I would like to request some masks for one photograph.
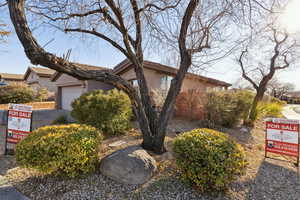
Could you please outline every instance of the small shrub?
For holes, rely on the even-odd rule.
[[[48,99],[50,95],[50,92],[46,89],[48,88],[39,88],[36,92],[36,94],[35,101],[42,102],[48,100]]]
[[[247,119],[254,95],[252,92],[246,91],[221,91],[217,92],[211,92],[207,94],[205,106],[204,107],[206,111],[205,120],[212,124],[216,126],[222,126],[230,128],[238,124],[241,120],[245,120]]]
[[[12,83],[12,84],[5,86],[1,86],[0,89],[0,104],[17,103],[27,103],[31,102],[35,100],[35,94],[34,90],[27,86],[27,85],[19,83]]]
[[[106,93],[102,90],[98,90],[94,91],[84,94],[79,98],[75,100],[72,104],[73,109],[71,114],[78,122],[90,125],[95,127],[102,131],[106,136],[113,136],[126,133],[126,132],[130,127],[130,121],[132,114],[132,110],[130,101],[127,95],[124,93],[115,89],[107,92]]]
[[[85,125],[81,125],[71,124],[73,125],[51,126],[41,128],[34,131],[17,145],[16,150],[16,159],[18,164],[24,167],[33,168],[47,174],[53,173],[57,175],[62,175],[70,177],[74,177],[83,174],[89,173],[94,171],[98,162],[97,154],[98,145],[102,142],[102,137],[99,131],[92,127]]]
[[[175,109],[176,113],[176,117],[182,118],[188,120],[200,120],[204,118],[204,103],[205,99],[204,96],[204,92],[201,90],[194,89],[190,89],[182,92],[177,96],[176,100]]]
[[[243,174],[245,168],[247,164],[245,157],[245,152],[241,146],[227,137],[224,133],[208,129],[196,129],[189,132],[184,133],[176,138],[174,141],[173,148],[177,165],[181,172],[182,178],[185,182],[197,188],[203,192],[225,190],[227,185],[233,181],[234,181],[237,176]]]
[[[284,104],[280,103],[274,103],[264,102],[260,102],[257,107],[256,110],[256,120],[259,119],[261,119],[267,117],[282,117],[282,114],[281,114],[283,107]]]
[[[62,115],[58,117],[54,120],[53,119],[52,125],[63,125],[70,124],[70,123],[67,116],[66,115]]]
[[[282,106],[286,105],[287,103],[286,102],[274,97],[272,97],[270,101],[272,103],[276,103]]]

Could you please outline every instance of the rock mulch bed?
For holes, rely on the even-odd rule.
[[[73,179],[68,179],[49,176],[43,176],[31,170],[18,168],[12,168],[10,171],[4,170],[7,179],[19,190],[32,199],[43,200],[53,199],[57,200],[78,199],[121,200],[146,200],[150,199],[167,200],[231,200],[300,200],[300,184],[299,175],[296,167],[291,162],[287,162],[271,159],[264,159],[264,138],[263,125],[259,125],[249,133],[243,132],[238,129],[227,130],[233,138],[240,142],[246,148],[249,165],[246,174],[229,186],[229,190],[224,193],[216,194],[200,194],[195,190],[183,184],[178,177],[170,151],[162,156],[155,156],[155,159],[160,163],[158,172],[151,181],[143,185],[136,186],[120,184],[110,179],[105,177],[98,172],[81,178]],[[130,141],[125,138],[117,138],[128,141],[128,144],[132,145],[140,142],[140,137],[132,135]],[[168,144],[170,144],[175,133],[167,138]],[[287,158],[273,155],[271,156],[281,159]],[[103,150],[108,150],[110,148],[107,144]],[[1,165],[6,158],[0,158]],[[116,142],[115,138],[109,142]],[[124,148],[124,144],[117,148]],[[115,146],[111,151],[117,150]]]

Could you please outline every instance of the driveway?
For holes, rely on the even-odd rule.
[[[294,111],[299,114],[300,114],[300,105],[296,105],[298,106],[294,107]]]
[[[293,119],[300,120],[300,105],[293,104],[289,104],[285,106],[282,112],[282,113],[284,116],[285,117],[289,119]]]

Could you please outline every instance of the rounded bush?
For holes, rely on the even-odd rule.
[[[176,138],[174,141],[173,148],[175,155],[177,165],[185,182],[195,187],[203,192],[225,190],[227,185],[233,181],[237,176],[242,174],[247,164],[245,157],[245,153],[242,146],[231,140],[223,133],[209,129],[197,129],[184,133]]]
[[[113,136],[123,134],[130,128],[130,121],[132,114],[132,110],[130,100],[128,96],[124,93],[115,89],[114,89],[107,92],[105,92],[102,90],[98,90],[94,91],[84,94],[73,102],[72,105],[73,109],[71,114],[78,122],[90,125],[95,127],[102,131],[105,136]]]
[[[24,167],[33,168],[47,174],[53,173],[59,175],[63,175],[73,177],[83,174],[89,173],[94,171],[98,162],[97,156],[99,145],[103,139],[101,133],[95,128],[86,125],[70,124],[72,125],[52,126],[43,127],[34,131],[18,144],[16,148],[16,159],[18,164]]]
[[[0,86],[0,104],[17,103],[27,103],[31,102],[35,100],[35,93],[33,89],[24,84],[13,84],[12,82],[12,84],[5,86]]]

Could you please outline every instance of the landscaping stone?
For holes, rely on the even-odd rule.
[[[119,150],[106,157],[101,161],[100,170],[102,174],[118,182],[122,183],[135,185],[142,184],[148,181],[153,175],[157,168],[156,162],[153,157],[152,157],[144,150],[139,146],[131,146],[124,149]]]

